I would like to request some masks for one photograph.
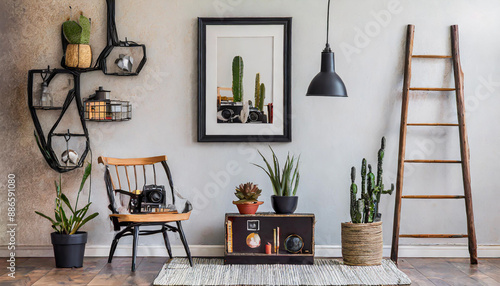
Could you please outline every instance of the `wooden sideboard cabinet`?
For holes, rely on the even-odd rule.
[[[314,232],[315,218],[314,214],[298,214],[284,215],[272,213],[258,213],[254,215],[243,215],[234,213],[230,213],[225,215],[225,227],[226,231],[225,240],[225,264],[314,264]],[[270,242],[271,254],[266,254],[266,245]],[[285,245],[288,240],[289,252]],[[299,249],[301,243],[303,248]]]

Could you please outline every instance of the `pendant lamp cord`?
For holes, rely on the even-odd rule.
[[[331,52],[331,49],[329,43],[329,39],[330,17],[330,0],[328,0],[327,17],[327,29],[326,42],[326,46],[324,51],[327,52]]]
[[[329,28],[330,12],[330,0],[328,0],[327,18],[327,33],[326,42],[328,46],[329,44]]]

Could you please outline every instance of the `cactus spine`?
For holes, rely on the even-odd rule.
[[[254,100],[255,98],[254,105],[256,107],[258,107],[260,100],[260,73],[257,73],[255,79],[255,93]]]
[[[260,93],[259,102],[257,102],[258,106],[258,109],[261,111],[263,111],[264,107],[265,95],[265,86],[263,82],[260,86]]]
[[[233,80],[232,83],[232,90],[233,94],[234,102],[242,102],[243,98],[243,73],[244,65],[243,60],[241,56],[236,56],[233,58],[232,67]]]
[[[356,200],[357,188],[355,181],[355,168],[352,166],[351,173],[351,189],[350,187],[351,195],[351,219],[353,223],[370,223],[375,221],[382,216],[378,213],[378,208],[382,194],[392,194],[394,188],[394,184],[391,184],[391,190],[384,190],[383,177],[383,160],[385,149],[385,137],[382,137],[381,143],[381,147],[378,152],[377,176],[373,173],[371,164],[367,164],[366,158],[362,160],[361,173],[361,198]]]

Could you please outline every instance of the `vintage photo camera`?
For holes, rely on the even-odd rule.
[[[166,195],[165,187],[162,185],[145,185],[142,194],[143,197],[142,202],[142,206],[144,207],[159,208],[163,208],[165,207]]]
[[[145,185],[141,193],[139,194],[129,194],[131,197],[129,204],[129,211],[134,214],[141,213],[147,213],[152,212],[156,209],[166,208],[166,191],[164,185]]]
[[[222,101],[218,107],[217,120],[218,123],[241,123],[240,115],[243,108],[243,102]],[[250,106],[249,109],[249,115],[246,123],[257,122],[262,122],[264,118],[264,114],[256,107]]]

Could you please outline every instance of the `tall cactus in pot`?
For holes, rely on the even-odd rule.
[[[351,185],[350,189],[351,195],[350,202],[351,200],[351,219],[353,223],[371,223],[380,220],[381,215],[378,213],[378,209],[382,194],[392,194],[395,185],[391,184],[391,190],[384,190],[383,177],[383,161],[385,149],[385,137],[383,137],[381,141],[381,147],[378,152],[377,176],[373,173],[371,164],[367,164],[366,158],[362,160],[361,173],[361,199],[356,199],[357,191],[357,186],[355,183],[355,168],[352,166],[351,173]]]

